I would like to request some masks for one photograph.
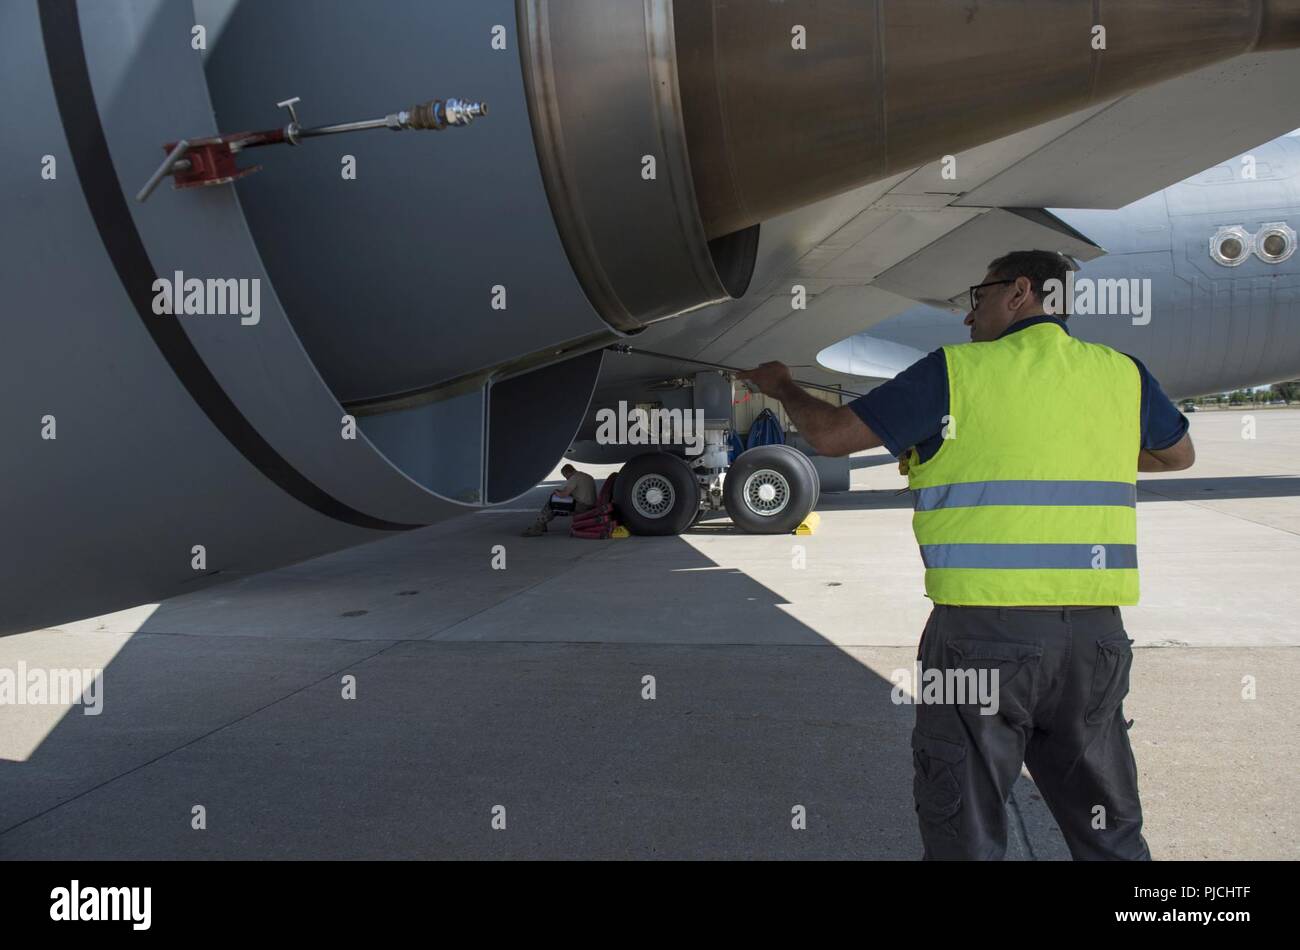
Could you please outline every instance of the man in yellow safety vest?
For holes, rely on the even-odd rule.
[[[920,641],[912,739],[915,803],[926,859],[1002,859],[1006,846],[1006,801],[1023,764],[1028,766],[1075,859],[1148,860],[1133,753],[1121,704],[1128,692],[1132,650],[1118,608],[1138,602],[1136,473],[1187,469],[1195,460],[1187,422],[1139,360],[1071,337],[1064,318],[1044,312],[1054,286],[1066,287],[1067,259],[1053,252],[1021,251],[998,258],[971,292],[970,344],[944,346],[850,405],[835,407],[802,391],[782,363],[769,363],[740,375],[783,404],[801,435],[821,454],[838,456],[883,445],[904,461],[914,501],[913,526],[925,568],[925,590],[935,604]]]

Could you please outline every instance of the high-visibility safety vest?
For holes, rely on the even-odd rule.
[[[953,605],[1136,605],[1139,591],[1136,549],[1136,484],[1140,437],[1141,379],[1133,359],[1107,347],[1075,340],[1057,324],[1045,322],[1009,334],[998,341],[945,346],[951,411],[938,453],[922,464],[913,448],[909,462],[909,483],[914,495],[913,529],[925,563],[925,592],[935,603]]]

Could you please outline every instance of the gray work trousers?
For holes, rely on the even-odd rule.
[[[1007,833],[1006,802],[1024,763],[1039,788],[1075,860],[1151,860],[1141,832],[1142,820],[1135,762],[1121,705],[1128,692],[1133,653],[1117,607],[1017,609],[935,605],[917,650],[921,670],[952,670],[951,687],[940,702],[917,702],[913,736],[914,798],[926,859],[1000,860],[1005,856]],[[955,687],[982,676],[989,687],[981,695]],[[996,695],[996,715],[981,715],[981,709],[992,709]]]

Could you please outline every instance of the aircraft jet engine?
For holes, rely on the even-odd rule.
[[[745,294],[764,252],[763,223],[895,174],[1242,54],[1300,47],[1300,0],[1051,0],[785,0],[376,0],[10,0],[0,7],[0,144],[6,343],[1,349],[4,541],[0,633],[20,631],[162,598],[393,534],[517,497],[544,478],[583,424],[607,346]]]

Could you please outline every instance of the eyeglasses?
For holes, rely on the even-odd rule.
[[[969,288],[970,302],[970,309],[973,311],[978,309],[981,294],[978,292],[984,288],[995,286],[1015,283],[1016,279],[995,281],[979,285],[974,285]]]

